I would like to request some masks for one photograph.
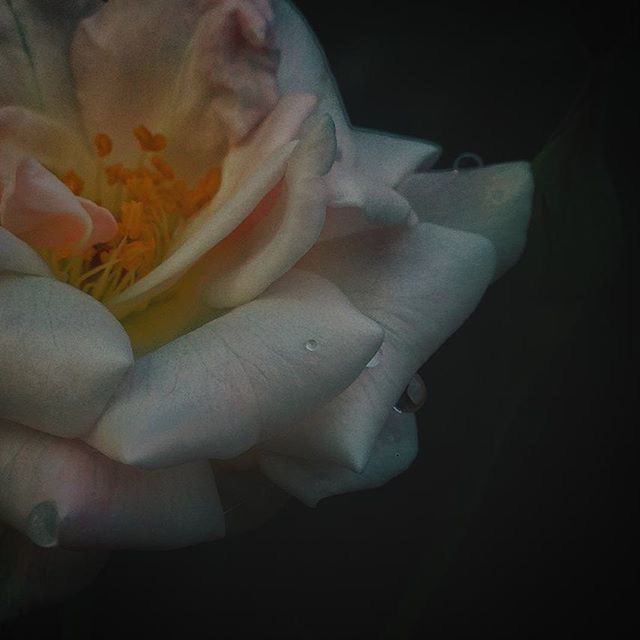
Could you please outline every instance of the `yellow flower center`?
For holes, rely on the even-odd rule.
[[[126,167],[122,163],[108,164],[104,161],[112,152],[113,145],[108,135],[101,133],[94,138],[96,157],[96,185],[95,202],[109,209],[118,223],[118,232],[111,241],[92,246],[79,257],[70,250],[45,250],[41,252],[56,277],[101,301],[107,302],[146,275],[163,261],[169,252],[174,238],[184,227],[188,219],[210,201],[220,188],[221,172],[219,167],[211,168],[198,183],[192,186],[178,176],[162,155],[167,143],[165,136],[153,133],[141,124],[133,132],[142,150],[138,167]],[[74,169],[59,177],[75,195],[82,196],[85,184]]]

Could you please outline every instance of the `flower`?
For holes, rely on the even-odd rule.
[[[352,128],[319,48],[300,15],[286,0],[122,0],[49,3],[13,0],[0,5],[2,50],[0,87],[0,343],[0,518],[42,546],[177,547],[215,538],[264,514],[269,496],[293,495],[311,506],[326,496],[381,485],[408,467],[417,453],[415,417],[392,410],[416,370],[470,315],[490,283],[518,259],[525,241],[533,185],[526,162],[449,172],[427,171],[439,158],[437,145]]]

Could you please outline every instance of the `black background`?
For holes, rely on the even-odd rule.
[[[448,168],[461,152],[476,152],[488,163],[538,157],[536,205],[527,252],[520,264],[491,289],[475,315],[422,369],[431,396],[419,416],[422,452],[410,471],[381,489],[328,499],[312,511],[292,501],[276,518],[254,533],[191,549],[164,553],[123,552],[115,554],[93,587],[65,603],[34,612],[10,624],[7,636],[63,638],[176,637],[233,638],[464,638],[485,635],[502,638],[572,638],[590,632],[607,639],[631,622],[637,584],[634,542],[638,495],[631,469],[636,454],[631,412],[637,393],[637,345],[631,311],[637,292],[634,268],[637,232],[637,103],[633,91],[637,10],[613,5],[591,9],[575,2],[544,9],[536,3],[506,6],[395,1],[378,7],[371,2],[300,2],[301,7],[325,48],[354,124],[437,141],[445,148],[438,168]]]

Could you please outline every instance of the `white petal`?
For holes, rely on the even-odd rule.
[[[100,3],[87,1],[77,2],[56,2],[41,0],[14,0],[0,4],[0,48],[2,52],[0,59],[0,105],[20,105],[44,111],[64,119],[75,118],[76,114],[73,86],[67,55],[70,39],[79,18]]]
[[[357,149],[357,165],[363,175],[377,182],[382,182],[391,187],[396,187],[404,177],[420,168],[427,169],[434,165],[440,156],[441,148],[430,142],[393,135],[360,129],[354,129],[352,133]]]
[[[271,48],[268,14],[251,0],[110,0],[96,13],[82,22],[73,41],[71,57],[80,102],[87,129],[92,133],[105,132],[114,139],[114,152],[120,160],[135,159],[137,149],[131,131],[141,123],[152,129],[159,129],[169,137],[168,153],[184,160],[188,169],[200,162],[206,167],[220,160],[228,144],[238,142],[269,113],[276,103],[275,56]]]
[[[318,96],[317,113],[330,115],[335,122],[338,148],[338,161],[331,174],[332,192],[331,206],[344,208],[357,207],[364,209],[371,221],[386,224],[398,224],[406,222],[411,213],[411,206],[394,188],[404,176],[419,167],[430,167],[437,159],[440,148],[431,143],[357,129],[352,129],[324,54],[312,31],[302,16],[288,0],[275,0],[276,26],[275,41],[282,54],[277,78],[282,93],[306,93]]]
[[[265,290],[269,285],[289,271],[295,264],[316,242],[323,228],[328,198],[324,177],[333,163],[335,156],[335,133],[331,119],[326,116],[296,148],[288,163],[280,197],[257,225],[238,242],[242,242],[242,249],[232,259],[225,253],[210,268],[209,279],[211,283],[205,295],[208,305],[217,308],[231,308],[250,301]]]
[[[339,156],[349,162],[355,151],[351,135],[351,127],[325,56],[314,34],[298,10],[287,0],[274,0],[272,4],[275,12],[275,31],[274,35],[276,47],[280,52],[280,62],[277,74],[278,86],[283,94],[302,93],[315,95],[318,99],[317,113],[321,115],[328,114],[335,122]]]
[[[411,206],[407,200],[392,187],[362,173],[358,167],[349,167],[344,163],[337,163],[330,175],[330,204],[333,208],[344,209],[360,208],[373,224],[391,225],[406,224],[413,212]]]
[[[4,163],[16,165],[23,155],[35,157],[43,164],[61,176],[73,168],[84,181],[89,182],[95,179],[95,161],[78,133],[59,121],[31,110],[14,106],[0,107],[0,145],[9,147],[19,154],[14,161],[9,163],[3,158]],[[6,170],[3,166],[0,170],[0,175],[5,176]]]
[[[358,312],[334,286],[317,276],[293,270],[269,289],[262,297],[227,314],[138,360],[88,442],[110,457],[127,463],[148,466],[165,466],[205,457],[225,459],[234,458],[279,431],[288,430],[300,417],[346,388],[356,377],[377,350],[382,340],[382,332],[376,324]]]
[[[532,207],[533,179],[529,164],[524,162],[514,162],[480,168],[454,171],[411,174],[400,185],[399,190],[409,201],[422,220],[483,235],[495,244],[498,256],[498,275],[502,274],[517,261],[523,250]]]
[[[409,174],[419,168],[426,168],[437,162],[441,149],[431,143],[385,134],[356,129],[351,132],[355,148],[354,156],[350,160],[342,159],[335,166],[331,174],[331,186],[332,190],[331,205],[336,208],[361,208],[372,223],[392,225],[406,223],[414,213],[407,199],[396,190],[397,185]]]
[[[28,245],[0,226],[0,272],[38,276],[51,277],[52,275],[45,261]]]
[[[133,361],[129,340],[122,327],[103,305],[74,288],[49,278],[5,275],[0,277],[0,417],[52,434],[73,437],[86,433],[93,427]]]
[[[224,520],[212,473],[207,461],[156,471],[142,471],[109,460],[83,443],[75,440],[66,440],[33,431],[25,427],[0,420],[0,519],[26,534],[39,546],[131,548],[182,547],[224,535]]]
[[[221,187],[215,198],[215,205],[219,207],[228,201],[238,190],[243,188],[244,181],[262,166],[279,149],[293,140],[299,138],[299,133],[303,124],[315,109],[317,102],[315,96],[308,94],[289,94],[280,99],[275,108],[251,136],[238,145],[232,146],[226,156],[222,169]]]
[[[265,446],[272,450],[300,457],[329,461],[359,470],[364,468],[380,431],[414,373],[462,323],[474,309],[492,278],[495,265],[495,254],[492,244],[483,237],[427,224],[399,229],[379,229],[319,244],[298,266],[316,272],[339,286],[360,311],[385,328],[385,336],[377,366],[366,369],[348,389],[302,422],[285,438],[274,438]]]
[[[367,465],[360,473],[337,466],[305,461],[276,454],[262,453],[260,457],[260,467],[264,474],[276,484],[309,506],[316,506],[321,499],[339,494],[373,488],[383,485],[407,469],[416,457],[418,449],[418,442],[415,417],[410,414],[400,414],[393,412],[378,437]]]

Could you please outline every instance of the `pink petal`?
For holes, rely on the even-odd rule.
[[[57,178],[36,161],[31,158],[25,158],[18,164],[13,192],[7,199],[2,215],[2,225],[15,235],[36,248],[65,248],[79,243],[85,245],[91,236],[92,224],[91,217],[80,204],[74,194]]]
[[[89,244],[92,245],[99,243],[106,243],[113,239],[118,230],[118,224],[111,212],[107,209],[91,201],[84,198],[78,198],[79,202],[91,218],[93,225],[92,233],[89,240]]]

